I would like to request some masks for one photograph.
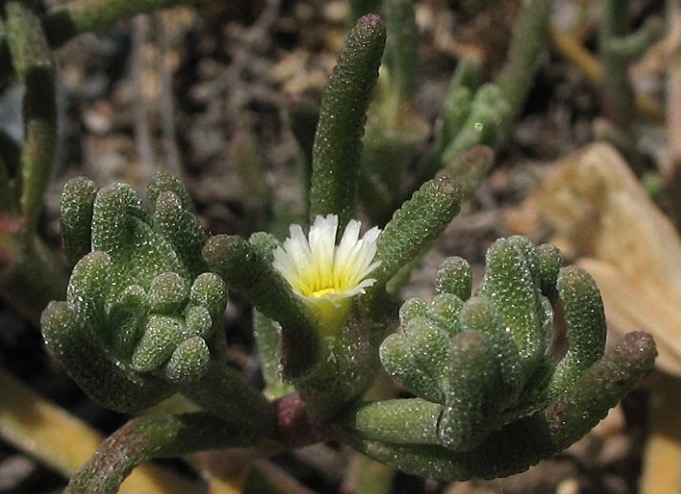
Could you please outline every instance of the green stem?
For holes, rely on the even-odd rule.
[[[105,440],[88,462],[71,480],[63,494],[115,494],[123,481],[138,464],[156,458],[180,456],[208,449],[252,446],[252,439],[227,426],[222,420],[209,413],[198,412],[189,414],[145,416],[133,419]]]
[[[34,233],[42,206],[43,196],[47,187],[54,157],[57,136],[56,117],[56,101],[54,63],[38,13],[24,2],[10,1],[5,5],[4,14],[8,42],[13,65],[21,81],[26,87],[23,103],[23,113],[26,137],[21,156],[21,209],[24,222],[25,234],[30,235]]]
[[[511,42],[506,61],[497,82],[503,98],[510,106],[511,111],[506,124],[500,131],[503,135],[507,135],[511,125],[520,113],[527,99],[538,65],[539,55],[544,47],[547,35],[552,3],[551,0],[535,0],[525,5],[518,13]]]
[[[264,437],[276,437],[276,415],[272,404],[258,391],[247,383],[237,372],[221,363],[214,362],[207,373],[199,382],[183,388],[182,393],[207,411],[222,419],[230,428]]]
[[[152,459],[181,456],[210,449],[249,448],[254,456],[266,456],[280,453],[287,449],[302,447],[336,438],[336,434],[329,427],[322,427],[310,420],[304,404],[296,392],[274,402],[272,408],[276,414],[277,434],[269,437],[245,434],[242,430],[233,428],[213,414],[204,412],[169,415],[148,415],[131,420],[106,439],[91,458],[71,480],[63,494],[114,494],[121,483],[138,464]]]
[[[601,5],[601,13],[599,39],[600,51],[605,79],[604,92],[603,96],[605,113],[615,125],[626,131],[631,126],[631,120],[634,114],[634,95],[628,77],[628,70],[631,57],[616,49],[617,41],[629,33],[629,20],[630,4],[629,0],[604,0]]]

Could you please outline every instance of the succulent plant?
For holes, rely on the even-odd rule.
[[[586,271],[563,266],[560,251],[551,245],[534,246],[526,237],[501,238],[488,249],[485,275],[475,291],[470,265],[454,256],[441,263],[436,279],[433,300],[411,299],[400,305],[395,295],[419,259],[459,212],[463,193],[447,167],[438,175],[423,181],[382,227],[364,232],[356,217],[364,125],[386,40],[385,27],[377,15],[361,17],[347,39],[323,99],[312,151],[307,234],[304,223],[289,226],[290,237],[282,242],[268,232],[257,232],[246,239],[236,235],[207,236],[193,213],[190,198],[179,180],[160,173],[149,183],[146,206],[130,187],[118,183],[98,190],[92,181],[80,178],[67,183],[62,199],[61,221],[66,255],[75,265],[65,301],[50,303],[41,321],[47,346],[92,399],[115,411],[138,412],[179,391],[205,410],[188,414],[154,414],[135,419],[106,441],[65,492],[112,492],[137,463],[156,456],[179,455],[205,449],[248,446],[264,455],[332,438],[341,438],[368,456],[411,473],[443,480],[498,477],[518,472],[570,445],[590,430],[651,368],[657,351],[650,335],[634,332],[605,354],[605,319],[599,292]],[[524,88],[499,85],[467,91],[462,113],[448,112],[437,151],[460,165],[476,159],[476,143],[499,144],[520,100],[507,96]],[[226,363],[223,316],[229,289],[253,304],[268,390],[296,390],[271,402]],[[364,401],[382,366],[411,395],[405,398]],[[547,3],[542,1],[532,22],[533,32],[544,24]],[[461,73],[459,90],[470,82]],[[397,1],[392,7],[410,7]]]
[[[560,252],[550,244],[534,247],[524,236],[497,240],[487,252],[487,271],[478,289],[473,294],[471,270],[465,259],[448,257],[438,269],[435,297],[429,302],[418,299],[407,300],[400,309],[400,330],[386,338],[379,349],[382,366],[415,397],[364,404],[349,420],[349,440],[365,454],[413,473],[445,480],[503,476],[522,471],[540,459],[560,451],[589,431],[651,366],[656,353],[651,336],[633,332],[613,351],[603,356],[606,327],[600,295],[590,275],[577,267],[563,267]],[[553,317],[560,310],[563,316]]]
[[[61,220],[65,251],[70,260],[77,261],[68,286],[66,301],[51,303],[42,316],[43,332],[48,349],[60,360],[73,378],[92,399],[106,407],[123,412],[139,412],[180,391],[203,404],[216,402],[235,387],[251,390],[246,384],[223,364],[226,346],[223,319],[227,298],[226,285],[220,277],[210,272],[200,254],[207,236],[194,214],[187,192],[177,178],[158,173],[149,184],[147,192],[150,205],[148,210],[129,185],[115,184],[98,190],[90,179],[74,178],[65,187],[61,203]],[[203,389],[211,379],[221,380],[216,374],[224,374],[223,390],[212,398]],[[216,405],[219,411],[236,405],[231,401]],[[261,416],[243,417],[243,423],[251,423]]]

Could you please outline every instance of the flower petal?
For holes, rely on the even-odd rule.
[[[295,292],[308,303],[325,300],[335,306],[341,304],[342,300],[363,293],[366,288],[374,284],[375,280],[367,277],[381,262],[372,262],[376,253],[376,244],[380,231],[376,226],[359,238],[361,223],[352,219],[347,225],[337,246],[338,217],[334,215],[316,216],[306,239],[303,229],[298,225],[290,225],[290,236],[274,252],[273,266],[286,278]]]

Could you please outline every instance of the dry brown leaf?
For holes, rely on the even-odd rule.
[[[555,234],[554,242],[577,260],[578,264],[590,272],[601,290],[610,327],[618,332],[641,330],[651,333],[657,342],[659,353],[656,365],[665,371],[681,377],[681,256],[681,239],[673,226],[652,202],[622,157],[609,144],[592,144],[559,162],[557,169],[510,219],[511,227],[526,234],[547,225]]]
[[[649,435],[645,446],[640,484],[640,494],[676,493],[681,492],[681,428],[679,427],[678,412],[681,405],[681,383],[678,378],[660,375],[656,381],[655,385],[651,391],[651,404],[649,412]]]
[[[609,327],[619,333],[641,330],[651,333],[656,341],[659,353],[656,367],[675,376],[681,376],[681,239],[673,226],[651,201],[625,161],[613,148],[605,144],[594,144],[575,153],[559,163],[557,169],[510,219],[510,227],[527,234],[548,226],[555,234],[554,242],[577,258],[577,263],[594,277],[602,295]],[[678,407],[681,402],[681,387],[679,378],[660,374],[651,387],[652,404],[649,414],[649,434],[644,454],[640,488],[641,494],[656,494],[660,492],[681,492],[681,431],[678,420]]]

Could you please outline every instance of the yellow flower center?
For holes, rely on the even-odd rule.
[[[317,290],[311,293],[309,297],[319,298],[329,294],[336,293],[336,288],[325,288],[323,289]]]
[[[379,233],[377,228],[370,229],[363,237],[359,239],[360,223],[352,219],[348,224],[338,245],[335,242],[338,226],[338,219],[334,214],[325,217],[317,216],[306,238],[300,225],[291,225],[290,230],[290,237],[284,241],[283,245],[275,250],[273,264],[287,280],[296,294],[300,296],[311,311],[322,331],[327,332],[342,325],[347,315],[352,297],[361,294],[376,281],[367,277],[380,263],[373,261],[376,251],[376,243]]]

